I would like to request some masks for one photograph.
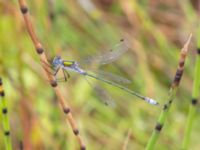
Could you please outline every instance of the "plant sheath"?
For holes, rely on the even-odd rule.
[[[192,35],[190,33],[190,35],[187,41],[183,47],[180,54],[179,63],[174,79],[171,85],[170,89],[168,93],[168,98],[167,96],[166,102],[163,107],[163,108],[158,120],[153,132],[147,144],[146,149],[147,150],[153,150],[158,139],[161,131],[167,118],[169,110],[174,98],[175,98],[180,81],[184,70],[184,66],[186,55],[187,57],[189,43],[190,43]]]

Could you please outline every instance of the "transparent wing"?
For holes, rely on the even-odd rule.
[[[84,60],[79,62],[79,65],[82,66],[94,64],[103,65],[110,63],[116,60],[129,49],[129,44],[127,40],[125,39],[121,39],[119,43],[114,46],[111,50],[101,55],[100,55],[89,57]]]
[[[114,101],[111,97],[109,93],[108,95],[108,91],[107,93],[103,88],[98,85],[97,84],[94,88],[95,92],[100,98],[101,101],[106,105],[110,107],[115,108],[116,107],[116,103]]]
[[[117,106],[116,105],[112,98],[111,97],[104,89],[99,86],[95,85],[97,86],[93,86],[89,80],[85,77],[86,80],[92,89],[93,89],[97,96],[99,96],[101,101],[106,105],[113,108]]]
[[[112,73],[101,70],[96,70],[98,71],[93,71],[93,73],[95,73],[97,77],[103,78],[114,82],[120,84],[124,84],[122,83],[126,84],[130,84],[131,82],[131,81],[121,76],[114,74],[112,74]]]

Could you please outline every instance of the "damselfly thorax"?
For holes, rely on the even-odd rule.
[[[82,75],[86,74],[86,71],[85,71],[79,67],[79,65],[76,61],[72,61],[64,60],[59,56],[56,56],[53,61],[53,64],[52,62],[55,71],[58,71],[61,67],[61,69],[68,70],[79,73],[80,74],[84,74]]]

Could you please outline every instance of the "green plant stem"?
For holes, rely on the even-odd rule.
[[[192,96],[190,105],[187,119],[186,126],[185,130],[184,137],[182,145],[182,150],[187,150],[189,145],[190,139],[192,128],[194,121],[195,116],[197,107],[197,103],[199,95],[200,79],[200,41],[199,39],[197,51],[197,56],[195,64],[194,80],[192,92]]]
[[[160,115],[154,130],[152,134],[146,147],[146,150],[153,150],[158,139],[161,131],[163,127],[165,122],[168,115],[169,110],[174,98],[175,98],[180,81],[184,70],[184,67],[185,59],[187,55],[188,50],[188,46],[190,42],[191,38],[191,34],[188,40],[182,49],[180,55],[179,64],[175,75],[174,80],[171,85],[171,87],[168,94],[167,100],[163,107],[162,111]]]
[[[171,88],[168,95],[168,103],[164,105],[163,110],[160,115],[155,128],[154,132],[152,134],[146,147],[146,150],[150,150],[154,149],[154,147],[159,137],[160,133],[161,130],[163,126],[168,115],[168,114],[172,101],[176,95],[177,89],[178,88],[171,89],[173,88]]]
[[[191,104],[189,110],[188,117],[187,119],[185,132],[182,146],[181,150],[185,150],[188,149],[189,142],[191,133],[194,120],[194,117],[196,113],[195,114],[196,110],[196,107]]]
[[[10,128],[8,115],[7,112],[8,114],[7,105],[7,101],[6,101],[4,92],[2,84],[2,80],[0,77],[0,98],[1,96],[0,101],[0,107],[2,114],[2,120],[1,120],[3,125],[4,135],[4,141],[6,150],[12,150],[12,146],[10,134]]]

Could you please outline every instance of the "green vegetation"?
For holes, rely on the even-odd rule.
[[[52,0],[42,1],[26,1],[29,15],[26,14],[27,10],[23,0],[0,1],[0,75],[3,81],[3,88],[6,93],[4,100],[9,111],[9,120],[5,121],[4,114],[0,113],[0,149],[23,149],[37,149],[46,150],[57,149],[62,150],[66,149],[73,150],[85,147],[89,150],[130,150],[151,149],[166,150],[187,149],[198,150],[200,146],[199,140],[200,132],[198,112],[199,82],[200,59],[196,52],[200,46],[198,22],[198,11],[194,0],[191,4],[189,0],[179,1],[134,1],[130,0],[124,1],[101,0],[97,1],[83,0],[62,0],[56,1]],[[70,77],[66,82],[58,82],[56,87],[50,68],[47,64],[46,57],[50,64],[57,54],[66,60],[81,61],[89,57],[104,53],[118,43],[122,38],[126,38],[130,43],[130,49],[116,61],[99,67],[99,69],[113,73],[129,79],[131,83],[124,86],[143,95],[153,98],[159,102],[159,106],[150,105],[119,89],[92,79],[88,78],[90,85],[84,78],[77,74],[69,71]],[[174,78],[181,54],[181,50],[191,33],[193,34],[188,50],[183,73],[180,83],[174,86]],[[97,85],[103,88],[117,104],[115,108],[107,106],[100,100],[106,98],[95,93],[94,89]],[[31,23],[36,35],[31,35],[32,31],[26,32]],[[155,124],[161,125],[162,132],[158,133],[155,129]],[[92,69],[97,66],[90,62],[86,67]],[[5,137],[5,128],[10,131],[10,136]],[[58,77],[62,77],[62,72],[58,72]],[[37,54],[43,49],[45,53]],[[24,13],[25,19],[20,11]],[[168,102],[173,99],[173,103]]]
[[[2,79],[0,77],[0,107],[1,113],[2,111],[0,118],[1,116],[1,122],[3,126],[4,141],[6,150],[12,150],[12,146],[10,134],[10,127],[8,113],[7,104],[7,100],[5,98],[5,92],[4,92]]]

